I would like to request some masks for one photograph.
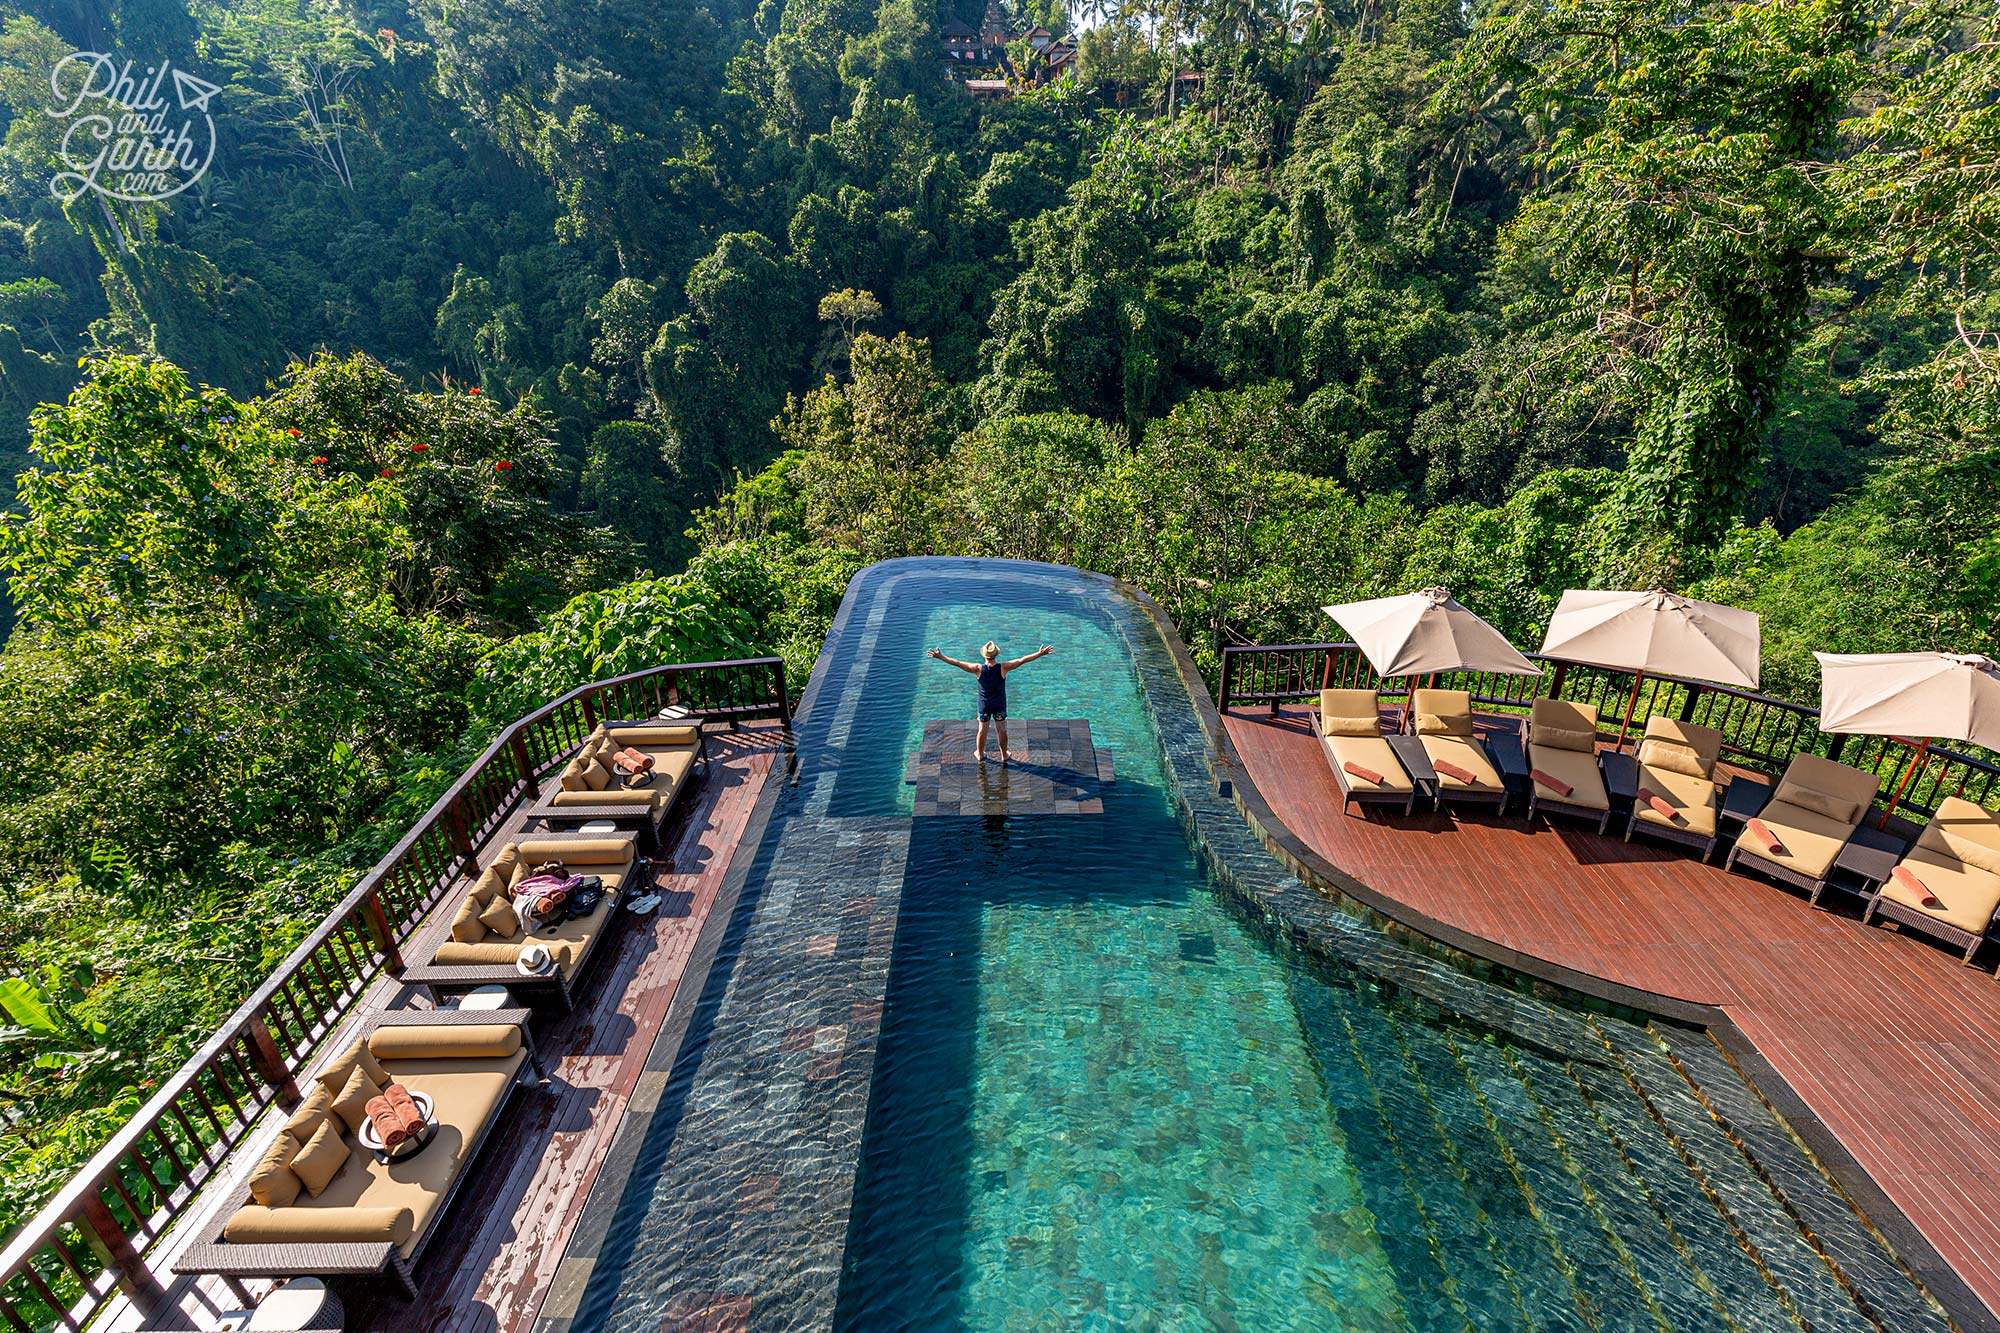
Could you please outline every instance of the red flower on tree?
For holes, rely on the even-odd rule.
[[[411,445],[411,452],[418,454],[422,454],[428,452],[429,448],[428,444],[423,442],[419,442]]]
[[[468,388],[467,392],[471,395],[477,395],[481,393],[481,388],[477,386],[473,386]]]
[[[328,461],[326,456],[313,456],[308,462],[314,466],[320,466],[325,465]]]
[[[295,428],[287,428],[287,434],[291,437],[296,438],[300,436],[300,431]]]
[[[394,468],[382,468],[379,474],[382,478],[390,478],[397,474]]]
[[[513,466],[512,461],[503,459],[496,463],[496,470],[503,472],[511,470]]]

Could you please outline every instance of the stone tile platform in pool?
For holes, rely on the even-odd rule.
[[[799,710],[796,777],[763,790],[639,1082],[652,1093],[628,1106],[536,1321],[545,1333],[833,1328],[1656,1329],[1945,1330],[1948,1315],[1912,1280],[1895,1219],[1865,1218],[1702,1028],[1561,993],[1382,929],[1303,882],[1270,854],[1230,798],[1214,718],[1190,664],[1147,603],[1091,575],[1008,562],[917,560],[874,566],[855,580]],[[1049,724],[1029,742],[1028,798],[1000,800],[954,771],[944,696],[910,666],[939,631],[976,643],[996,616],[1022,637],[1061,642],[1060,675],[1022,677],[1086,727]],[[1588,877],[1614,903],[1618,877],[1608,861]]]

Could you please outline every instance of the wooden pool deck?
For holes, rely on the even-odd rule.
[[[1860,923],[1858,900],[1837,894],[1831,910],[1813,910],[1799,893],[1709,864],[1659,843],[1600,837],[1576,819],[1526,824],[1520,816],[1358,813],[1348,814],[1303,709],[1259,710],[1228,714],[1225,728],[1257,793],[1291,834],[1340,871],[1416,913],[1544,963],[1629,987],[1721,1009],[1989,1312],[2000,1311],[2000,986],[1992,972],[1963,966],[1956,955],[1918,937]]]
[[[642,1066],[665,1017],[767,775],[783,758],[784,731],[752,723],[738,732],[710,730],[708,776],[672,814],[654,862],[652,884],[663,902],[650,917],[627,916],[609,953],[592,967],[569,1014],[537,1013],[533,1034],[551,1075],[546,1086],[526,1091],[491,1137],[437,1237],[415,1267],[420,1300],[408,1303],[345,1284],[350,1333],[526,1333],[546,1296],[601,1161],[641,1083]],[[218,1281],[208,1280],[177,1283],[172,1291],[187,1329],[211,1328],[216,1311],[240,1304]],[[402,988],[384,981],[344,1026],[350,1029],[392,1001]],[[518,813],[481,857],[490,859],[524,820]],[[198,1212],[168,1239],[166,1252],[205,1220]],[[121,1331],[139,1326],[136,1311],[119,1310],[111,1326]]]

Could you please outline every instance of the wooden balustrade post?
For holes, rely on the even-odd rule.
[[[597,710],[593,692],[586,692],[578,698],[584,718],[587,731],[594,730],[598,723]]]
[[[445,809],[445,824],[454,848],[460,858],[464,875],[477,877],[479,870],[476,851],[473,847],[457,799]]]
[[[789,731],[792,726],[792,716],[785,665],[781,659],[774,666],[781,721],[784,728]]]
[[[93,1190],[84,1200],[81,1209],[82,1230],[87,1243],[103,1262],[121,1290],[149,1317],[160,1312],[166,1303],[166,1293],[98,1193]]]
[[[532,790],[536,784],[533,763],[528,751],[523,733],[517,729],[511,739],[510,749],[515,761],[520,782],[525,788]]]
[[[1236,657],[1228,648],[1223,649],[1219,681],[1218,713],[1224,715],[1228,712],[1232,688]]]
[[[403,964],[393,931],[380,897],[379,889],[371,889],[362,902],[363,919],[376,938],[377,944],[383,955],[385,970],[400,971]]]
[[[302,1099],[299,1088],[268,1024],[268,1011],[253,1018],[245,1028],[245,1035],[249,1038],[251,1062],[259,1074],[276,1092],[279,1103],[288,1110],[296,1107]]]

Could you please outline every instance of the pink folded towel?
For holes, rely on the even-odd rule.
[[[1762,845],[1773,855],[1788,856],[1789,852],[1777,837],[1761,819],[1753,818],[1745,824],[1745,832]]]
[[[1575,789],[1572,785],[1540,769],[1532,769],[1531,774],[1533,781],[1563,797],[1571,796]]]
[[[1649,788],[1640,788],[1637,794],[1639,799],[1648,805],[1663,817],[1677,824],[1683,824],[1687,822],[1681,811]]]
[[[1348,773],[1369,783],[1380,785],[1383,781],[1383,775],[1369,767],[1350,761],[1344,761],[1342,767]]]
[[[1921,906],[1927,909],[1937,909],[1943,906],[1942,902],[1919,880],[1915,874],[1902,865],[1898,865],[1891,872],[1891,877],[1917,897]]]
[[[1468,785],[1479,785],[1480,781],[1478,775],[1467,769],[1447,761],[1440,761],[1433,759],[1432,764],[1433,769],[1440,774],[1452,777]]]

